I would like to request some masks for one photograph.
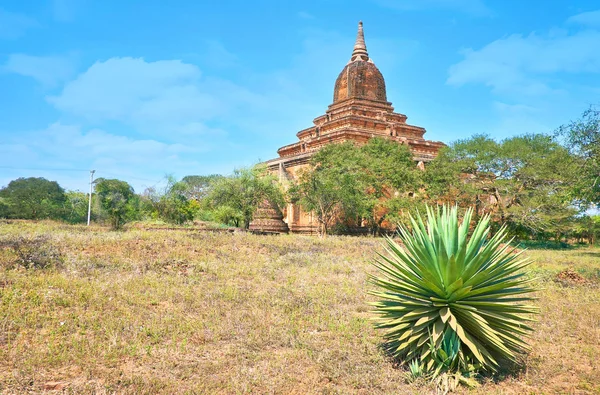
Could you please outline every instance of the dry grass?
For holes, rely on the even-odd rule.
[[[378,347],[381,337],[369,321],[367,273],[374,271],[369,264],[381,241],[370,238],[267,236],[169,230],[112,232],[102,229],[46,223],[0,223],[0,238],[15,235],[48,235],[51,243],[62,251],[63,263],[54,269],[30,270],[9,267],[15,256],[7,249],[0,250],[0,393],[37,393],[57,388],[70,393],[381,393],[435,393],[435,388],[424,382],[408,383],[406,371],[387,360]],[[564,251],[532,251],[527,253],[537,260],[535,271],[543,288],[538,294],[542,312],[531,342],[533,349],[523,369],[495,382],[487,381],[473,393],[600,393],[600,249],[579,249]],[[569,268],[583,275],[589,282],[573,285],[555,282],[556,273]]]

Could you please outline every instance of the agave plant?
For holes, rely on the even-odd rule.
[[[494,373],[503,362],[516,362],[517,355],[529,349],[523,338],[533,329],[528,325],[538,308],[528,304],[533,299],[529,294],[535,290],[524,270],[531,262],[512,250],[508,245],[506,228],[502,228],[490,238],[489,216],[484,217],[476,224],[470,238],[468,234],[473,211],[468,209],[460,223],[457,208],[446,207],[434,209],[427,207],[426,225],[420,214],[410,218],[412,232],[401,226],[399,232],[402,247],[390,238],[386,239],[387,254],[380,254],[374,265],[382,272],[371,279],[378,289],[370,292],[380,300],[373,304],[377,314],[376,327],[385,329],[385,348],[392,356],[405,361],[415,361],[434,375],[449,371],[475,371],[481,369]]]

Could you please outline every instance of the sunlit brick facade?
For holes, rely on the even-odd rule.
[[[364,38],[362,22],[359,24],[357,37],[351,58],[337,78],[334,89],[333,102],[328,108],[325,114],[314,119],[313,126],[297,132],[298,141],[278,149],[279,158],[265,162],[270,171],[278,173],[281,182],[285,184],[292,182],[299,175],[299,170],[307,166],[312,155],[324,145],[348,141],[363,144],[373,137],[382,137],[408,145],[414,156],[415,164],[422,167],[436,156],[443,143],[424,139],[425,128],[406,124],[406,115],[395,113],[391,103],[387,101],[387,96],[384,78],[368,54]],[[314,233],[319,228],[316,219],[311,213],[303,212],[297,204],[289,204],[283,213],[283,220],[292,232],[303,233]]]

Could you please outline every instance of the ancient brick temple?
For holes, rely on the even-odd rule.
[[[266,162],[268,169],[279,174],[279,179],[285,185],[296,178],[300,169],[307,166],[312,155],[320,148],[327,144],[349,141],[363,144],[373,137],[384,137],[409,146],[414,155],[415,164],[421,167],[436,156],[443,143],[423,139],[425,128],[406,124],[407,116],[396,112],[387,98],[385,83],[383,76],[369,56],[365,42],[362,22],[359,22],[357,37],[351,57],[335,82],[333,102],[328,108],[325,114],[314,119],[314,125],[297,133],[298,142],[282,147],[278,150],[279,158]],[[274,227],[282,228],[281,221],[285,222],[292,232],[305,233],[315,233],[318,228],[317,218],[310,213],[303,212],[297,204],[289,204],[282,214],[282,219],[270,218],[270,222],[264,218],[266,212],[261,211],[261,224],[254,223],[253,228],[268,230],[264,227],[268,222]]]

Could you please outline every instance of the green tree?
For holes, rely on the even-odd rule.
[[[576,171],[578,181],[575,186],[574,191],[575,197],[585,206],[592,204],[600,207],[600,110],[595,107],[591,107],[585,111],[580,119],[560,127],[557,131],[557,135],[564,137],[567,146],[573,155],[579,159],[578,167]]]
[[[443,150],[438,157],[427,167],[425,180],[432,183],[426,186],[431,195],[431,203],[444,204],[456,204],[460,207],[474,207],[475,218],[482,212],[485,198],[490,195],[490,182],[494,181],[497,162],[500,158],[501,145],[486,135],[476,135],[468,139],[460,140]]]
[[[198,209],[198,204],[195,200],[191,200],[186,197],[187,186],[181,182],[177,182],[171,186],[164,198],[166,200],[164,216],[167,221],[178,224],[183,224],[190,221],[193,221],[195,215]]]
[[[311,159],[311,167],[300,173],[297,183],[291,187],[289,191],[292,201],[299,202],[304,209],[315,214],[319,225],[321,235],[326,235],[336,220],[347,218],[359,219],[364,211],[363,187],[359,177],[361,162],[358,148],[351,142],[327,145],[317,152]]]
[[[577,161],[568,151],[549,136],[539,134],[515,137],[503,141],[494,171],[496,176],[492,191],[496,199],[501,221],[506,221],[514,230],[519,227],[534,233],[549,232],[555,235],[564,234],[577,211],[572,205],[572,191],[577,178],[576,171]]]
[[[159,219],[159,211],[157,207],[160,201],[161,195],[154,186],[146,188],[139,196],[140,204],[140,213],[143,219],[149,220],[155,220]]]
[[[76,191],[67,191],[66,194],[66,199],[64,212],[63,219],[70,223],[81,223],[87,221],[88,203],[88,195],[82,192]]]
[[[223,175],[214,174],[206,176],[194,175],[189,175],[182,178],[181,183],[187,186],[182,192],[187,199],[192,199],[200,201],[204,199],[208,196],[211,186],[214,182],[216,180],[223,178]]]
[[[471,182],[467,182],[467,178],[473,175],[463,172],[461,161],[457,160],[456,154],[451,147],[444,147],[440,151],[435,159],[426,165],[422,178],[425,192],[425,200],[434,205],[457,205],[460,207],[465,207],[473,205],[477,202],[477,194],[482,190]]]
[[[421,180],[421,172],[417,167],[412,154],[408,146],[390,140],[379,138],[371,138],[367,144],[359,148],[360,167],[357,176],[360,180],[363,189],[362,200],[363,216],[374,233],[380,233],[382,222],[387,219],[397,220],[403,217],[402,213],[407,213],[407,209],[414,206],[415,200],[412,196],[418,192]]]
[[[298,182],[291,190],[292,197],[308,211],[314,212],[321,227],[321,233],[325,234],[337,220],[353,226],[360,226],[365,222],[374,233],[379,233],[385,219],[397,220],[415,201],[412,196],[419,190],[421,172],[418,168],[408,147],[387,139],[373,138],[364,145],[358,146],[351,142],[328,145],[317,152],[311,159],[311,167],[300,175]]]
[[[0,218],[8,218],[10,215],[10,209],[8,205],[3,198],[0,198]]]
[[[166,178],[166,186],[161,191],[157,191],[154,187],[147,188],[140,198],[141,211],[144,215],[154,219],[160,219],[170,223],[179,224],[183,224],[194,219],[194,217],[200,207],[199,203],[195,199],[188,198],[190,186],[182,181],[177,181],[173,176],[169,175]]]
[[[462,207],[474,207],[476,213],[490,212],[497,226],[506,222],[513,233],[524,235],[544,235],[551,234],[558,237],[568,231],[569,225],[577,211],[573,206],[572,190],[577,178],[577,159],[550,136],[538,134],[513,137],[499,142],[484,136],[477,136],[454,143],[430,164],[425,176],[426,188],[431,191],[436,203],[444,203],[453,198]]]
[[[105,212],[113,229],[120,229],[124,224],[128,220],[135,216],[136,212],[136,197],[133,188],[127,182],[116,179],[110,179],[100,178],[95,181],[95,192],[102,210]]]
[[[301,172],[297,183],[290,188],[289,192],[293,202],[299,203],[305,210],[315,213],[319,226],[319,231],[321,235],[325,236],[335,220],[342,212],[343,201],[349,196],[348,192],[354,185],[348,181],[352,178],[350,174],[344,174],[337,176],[330,171],[317,168],[312,170]]]
[[[590,230],[589,232],[590,236],[589,240],[590,244],[595,244],[600,238],[600,215],[593,215],[595,216],[591,216],[590,226]]]
[[[213,210],[213,218],[218,222],[228,225],[232,226],[239,227],[243,226],[244,220],[243,216],[241,211],[226,205],[221,205]]]
[[[213,184],[218,180],[223,179],[222,175],[215,174],[206,176],[192,175],[184,177],[181,181],[186,187],[184,194],[189,201],[194,206],[195,210],[194,214],[196,219],[203,221],[216,221],[224,223],[231,224],[232,220],[225,220],[222,218],[233,218],[233,217],[221,215],[226,212],[221,210],[220,215],[218,215],[212,208],[208,196]]]
[[[258,206],[266,199],[280,207],[284,205],[284,198],[274,176],[270,175],[264,167],[260,166],[256,166],[250,169],[241,169],[235,170],[233,176],[218,178],[214,180],[206,198],[214,210],[219,210],[227,212],[227,218],[242,218],[240,225],[247,229]],[[221,207],[227,207],[226,211]]]
[[[580,242],[586,239],[588,243],[592,245],[596,243],[596,242],[600,236],[600,215],[591,216],[587,215],[584,215],[577,218],[574,222],[573,227],[573,231],[572,236]]]
[[[21,178],[12,181],[5,187],[0,190],[0,197],[6,206],[7,216],[11,218],[32,219],[36,220],[49,218],[54,219],[60,219],[63,214],[63,208],[66,201],[65,191],[57,182],[48,180],[44,178]]]

